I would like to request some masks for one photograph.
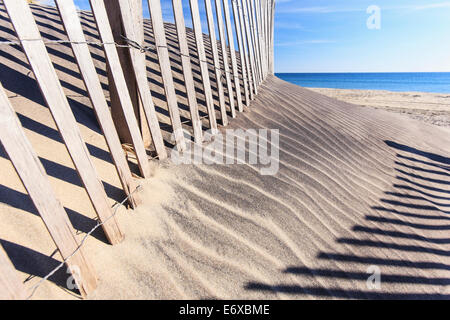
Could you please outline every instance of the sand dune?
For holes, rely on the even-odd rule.
[[[403,114],[411,118],[416,119],[439,126],[450,127],[450,94],[415,92],[394,92],[382,90],[358,90],[340,89],[318,88],[310,88],[314,91],[343,101],[369,107],[386,110],[397,113]]]
[[[93,298],[273,298],[448,298],[449,268],[449,209],[449,154],[444,150],[450,141],[448,131],[386,112],[354,106],[331,99],[271,77],[264,85],[253,107],[232,123],[232,128],[280,128],[280,172],[275,176],[261,176],[256,168],[248,165],[220,166],[181,166],[162,165],[156,171],[155,179],[145,187],[150,202],[138,210],[140,235],[135,231],[136,217],[128,217],[130,232],[126,242],[105,257],[106,265],[118,266],[105,271],[106,281],[102,281]],[[369,290],[366,284],[369,266],[379,266],[381,273],[381,290]],[[125,273],[131,290],[121,290],[120,280]]]
[[[280,129],[280,168],[275,176],[262,176],[257,165],[175,165],[169,161],[163,163],[152,161],[154,176],[142,183],[144,204],[134,211],[121,208],[117,217],[127,237],[120,245],[108,246],[100,231],[86,241],[86,251],[99,275],[99,287],[87,298],[94,299],[174,299],[223,298],[227,299],[416,298],[449,298],[450,264],[450,191],[450,130],[384,111],[352,105],[288,83],[271,75],[263,84],[255,101],[230,124],[229,128]],[[81,238],[95,223],[94,215],[44,104],[30,93],[36,86],[16,48],[1,50],[0,69],[12,72],[12,66],[17,67],[16,80],[4,83],[29,137],[44,163],[52,183]],[[0,158],[1,172],[0,241],[28,286],[32,286],[58,263],[60,258],[54,251],[54,246],[3,151]],[[120,186],[88,101],[83,96],[82,82],[66,82],[65,89],[80,92],[71,102],[83,135],[113,203],[121,199]],[[35,298],[78,298],[74,293],[64,289],[68,275],[63,269],[37,290]],[[374,266],[381,270],[381,289],[372,291],[367,285],[368,269]],[[69,78],[70,57],[51,51],[61,75]],[[42,23],[59,25],[52,8],[35,8]],[[161,120],[164,124],[164,105],[158,101]],[[27,96],[23,97],[24,89],[19,80],[27,81]],[[2,37],[9,25],[2,19]]]

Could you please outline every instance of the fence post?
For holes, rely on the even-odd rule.
[[[183,11],[183,8],[181,0],[172,0],[173,10],[177,32],[178,41],[180,50],[183,73],[185,84],[186,92],[190,109],[191,118],[193,129],[195,142],[201,144],[202,142],[202,123],[200,119],[199,114],[196,94],[189,51],[188,42],[187,44],[186,28]]]
[[[275,8],[275,0],[271,0],[271,4],[270,9],[271,9],[270,14],[270,24],[269,22],[270,28],[270,44],[269,49],[270,47],[269,58],[269,71],[271,75],[274,75],[274,28]]]
[[[257,74],[255,61],[255,57],[252,42],[249,22],[247,8],[245,4],[245,0],[241,0],[241,4],[239,8],[240,14],[240,18],[242,18],[243,22],[241,20],[241,25],[245,25],[245,30],[247,46],[249,59],[250,63],[252,78],[253,90],[255,95],[257,95],[258,91]]]
[[[224,28],[223,18],[222,11],[221,0],[215,0],[216,16],[218,24],[219,36],[221,47],[220,54],[221,52],[224,70],[227,87],[229,101],[232,117],[235,118],[236,114],[234,96],[233,87],[232,85],[230,71],[228,55],[228,49],[226,43],[226,38]]]
[[[133,105],[133,109],[138,122],[143,141],[146,148],[150,147],[151,143],[149,128],[145,122],[142,105],[139,97],[137,85],[132,69],[132,63],[130,53],[128,49],[118,47],[117,51],[126,82],[130,97]],[[109,64],[107,64],[107,73],[108,77],[110,96],[111,112],[119,134],[122,143],[133,143],[131,135],[126,124],[126,120],[123,112],[119,94],[114,83],[114,77],[111,73]],[[119,44],[127,44],[122,37],[125,33],[123,22],[120,11],[118,1],[113,1],[103,0],[106,10],[114,41]],[[138,43],[142,43],[144,39],[143,28],[143,20],[137,19],[133,22],[137,29],[142,28],[142,32],[137,35],[136,40]],[[134,9],[138,10],[137,6],[143,7],[139,0],[130,0],[130,4]]]
[[[115,244],[119,242],[124,238],[114,217],[110,218],[112,215],[112,210],[107,200],[107,196],[91,160],[86,146],[82,139],[78,126],[53,66],[29,7],[25,0],[4,0],[4,4],[20,41],[25,54],[42,92],[44,98],[50,110],[64,142],[89,196],[100,221],[104,222],[103,227],[105,234],[111,243]]]
[[[160,160],[167,159],[167,152],[165,148],[163,139],[151,93],[148,83],[147,74],[146,57],[145,53],[135,48],[128,48],[132,66],[130,72],[134,77],[135,82],[137,86],[142,108],[146,117],[148,125],[156,151],[159,156]],[[138,1],[130,2],[127,0],[119,0],[120,13],[125,37],[141,45],[144,43],[142,3]],[[135,21],[140,22],[136,25]]]
[[[243,110],[242,97],[240,83],[236,57],[235,47],[234,44],[233,31],[231,26],[230,11],[228,0],[222,0],[224,8],[225,22],[226,27],[229,46],[232,67],[233,79],[235,86],[236,96],[238,105],[238,109],[241,113]],[[225,53],[228,54],[228,48]]]
[[[215,27],[212,10],[211,1],[209,0],[204,0],[205,8],[207,17],[207,21],[211,48],[216,81],[219,99],[219,103],[221,112],[222,123],[223,127],[228,125],[228,121],[225,102],[223,85],[222,82],[222,74],[218,52],[217,43],[215,32]]]
[[[19,278],[16,270],[14,266],[11,262],[3,248],[0,243],[0,300],[24,300],[27,296],[27,292],[25,287]]]
[[[78,248],[78,244],[74,236],[73,228],[65,211],[60,203],[54,194],[43,167],[26,136],[1,84],[0,87],[0,140],[4,148],[30,196],[50,234],[64,260],[73,254],[67,264],[72,273],[75,280],[82,295],[85,296],[90,292],[95,289],[97,281],[95,273],[92,267],[88,262],[81,247],[74,255],[73,253]],[[20,3],[16,0],[5,0],[5,4],[11,2]],[[7,9],[13,11],[9,4]],[[20,5],[15,9],[22,9]],[[0,273],[3,277],[2,269]]]
[[[247,18],[248,18],[251,37],[252,43],[252,47],[254,54],[257,84],[258,88],[261,82],[261,78],[260,57],[258,47],[258,42],[256,28],[254,18],[254,10],[253,1],[251,0],[246,0]]]
[[[235,28],[236,33],[237,37],[238,46],[240,57],[240,62],[243,81],[244,88],[245,102],[246,106],[250,106],[250,99],[253,99],[253,92],[251,86],[251,81],[250,70],[249,66],[248,57],[245,52],[245,42],[243,38],[245,36],[243,33],[242,19],[239,13],[238,4],[237,0],[232,0],[232,6],[234,18]],[[225,0],[223,1],[229,1]]]
[[[205,50],[202,30],[200,16],[199,11],[198,0],[190,0],[190,6],[193,26],[199,62],[204,90],[205,99],[208,112],[209,116],[210,128],[213,134],[218,133],[214,101],[213,99],[209,74],[208,65],[206,59],[206,55]]]
[[[139,195],[131,193],[136,189],[136,182],[134,181],[126,159],[106,100],[87,44],[85,39],[80,21],[73,1],[61,0],[55,0],[56,4],[69,40],[72,42],[71,46],[79,67],[81,75],[83,79],[98,120],[108,146],[124,191],[129,198],[128,201],[133,208],[140,203]]]
[[[256,15],[257,19],[257,23],[259,35],[259,46],[261,54],[262,77],[263,82],[265,80],[266,68],[266,63],[265,65],[266,58],[264,32],[264,15],[263,17],[264,9],[264,5],[265,0],[255,0],[256,2],[255,6],[257,14]]]
[[[150,168],[144,144],[139,127],[130,95],[120,62],[116,46],[109,23],[106,9],[102,0],[89,0],[91,5],[92,10],[98,29],[99,35],[103,43],[106,58],[109,68],[109,72],[114,81],[110,82],[110,86],[114,86],[118,96],[123,113],[132,141],[141,174],[145,178],[150,177]]]
[[[174,85],[171,65],[168,51],[160,0],[148,0],[148,3],[157,51],[159,63],[169,111],[175,140],[178,151],[184,151],[186,148],[186,144],[182,128],[176,95]]]

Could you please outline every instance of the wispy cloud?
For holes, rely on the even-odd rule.
[[[291,29],[302,30],[304,29],[303,25],[293,22],[295,23],[286,22],[276,21],[275,26],[276,29]]]
[[[290,46],[294,46],[310,44],[323,44],[336,43],[336,41],[335,40],[317,39],[315,40],[306,40],[296,41],[284,42],[276,43],[275,46],[279,47]]]
[[[367,8],[366,6],[356,7],[349,7],[327,6],[296,7],[288,6],[277,9],[277,13],[290,14],[302,13],[321,14],[339,13],[354,12],[365,12]],[[444,2],[440,2],[423,5],[416,5],[394,6],[380,6],[382,10],[417,10],[415,11],[443,8],[450,8],[450,1],[446,1]],[[285,2],[290,2],[290,0],[286,0],[282,1],[277,1],[282,3]]]
[[[450,2],[442,2],[440,3],[436,3],[424,5],[418,6],[414,6],[413,9],[416,10],[423,10],[439,8],[443,8],[447,7],[450,8]]]
[[[277,10],[277,13],[315,13],[322,14],[327,13],[348,12],[353,12],[364,11],[367,9],[362,7],[358,8],[343,7],[325,6],[317,6],[313,7],[281,8]]]

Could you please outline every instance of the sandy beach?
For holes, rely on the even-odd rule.
[[[272,176],[262,176],[257,165],[176,165],[168,161],[151,160],[152,179],[135,179],[144,187],[140,194],[144,203],[134,211],[121,205],[117,217],[126,239],[115,247],[108,244],[101,230],[91,235],[85,243],[85,252],[98,274],[98,287],[87,299],[418,299],[449,298],[450,260],[449,222],[450,218],[450,95],[301,88],[270,75],[261,86],[255,101],[230,123],[230,129],[279,129],[279,172]],[[80,239],[96,224],[96,216],[20,48],[16,46],[0,51],[0,77],[28,137],[43,163],[53,188],[61,201]],[[0,241],[27,288],[31,288],[60,262],[61,258],[5,152],[0,148]],[[96,168],[103,182],[111,205],[125,199],[119,180],[69,48],[65,46],[52,46],[49,51]],[[64,267],[38,288],[32,299],[80,299],[78,293],[67,289],[68,274]],[[147,56],[148,75],[161,125],[168,125],[169,119],[155,53],[150,51]],[[50,7],[34,7],[33,11],[42,33],[53,40],[63,38],[63,29],[55,9]],[[186,103],[174,26],[166,23],[178,99]],[[108,97],[106,67],[102,49],[91,47],[101,80]],[[14,34],[1,5],[0,36],[10,39]],[[374,269],[382,273],[380,288],[370,288],[366,282]],[[96,36],[92,16],[83,14],[84,27],[94,41]],[[194,65],[196,84],[201,89],[199,67]],[[188,108],[180,108],[182,116],[189,120]],[[151,29],[146,28],[147,42],[152,43]],[[164,138],[169,142],[171,129],[166,129]],[[194,47],[193,35],[189,32],[189,46]],[[199,102],[204,100],[202,90],[197,91]],[[199,105],[203,116],[206,106]]]
[[[322,88],[310,88],[310,90],[347,102],[363,106],[386,110],[392,112],[403,114],[411,118],[420,120],[432,124],[445,127],[450,127],[450,94],[431,93],[419,92],[396,92],[380,90],[354,90]]]

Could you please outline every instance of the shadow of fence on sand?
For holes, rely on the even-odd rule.
[[[442,274],[450,271],[450,264],[444,263],[450,256],[448,248],[450,237],[445,237],[450,229],[450,158],[416,149],[390,141],[384,141],[388,146],[396,150],[395,170],[397,174],[392,191],[385,192],[386,196],[379,200],[380,205],[372,207],[372,213],[365,216],[368,225],[354,225],[352,235],[365,235],[365,237],[342,237],[335,240],[337,244],[352,247],[366,248],[369,254],[373,248],[386,250],[391,253],[380,256],[346,254],[331,252],[318,252],[316,259],[323,261],[329,261],[341,266],[340,268],[310,268],[303,266],[291,266],[281,272],[292,275],[301,281],[302,277],[331,279],[345,281],[357,281],[363,285],[358,288],[337,288],[291,284],[272,285],[255,282],[250,282],[245,285],[246,290],[271,292],[297,296],[308,295],[313,297],[332,298],[378,299],[449,299],[450,295],[445,293],[446,286],[450,285],[450,277],[432,276],[437,273]],[[396,273],[381,273],[381,286],[380,290],[360,289],[367,284],[370,273],[356,271],[353,266],[371,266],[395,268]],[[390,286],[395,284],[400,285],[417,285],[414,290],[398,290]],[[414,255],[414,259],[403,259],[408,254]],[[397,259],[398,255],[393,252],[402,253],[403,258]],[[405,228],[411,232],[404,232]]]

